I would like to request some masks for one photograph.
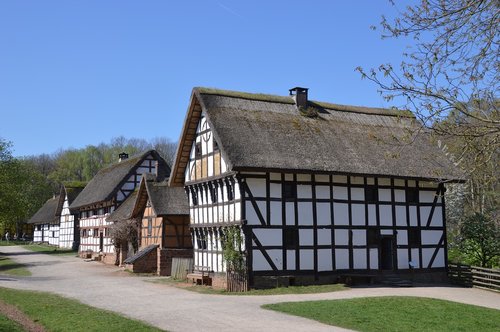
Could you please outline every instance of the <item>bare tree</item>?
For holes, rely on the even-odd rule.
[[[441,135],[465,136],[471,138],[465,144],[472,143],[477,138],[488,143],[482,147],[487,159],[498,152],[500,137],[500,119],[498,109],[499,71],[500,66],[499,59],[500,3],[496,0],[422,0],[419,4],[408,6],[393,22],[382,16],[383,38],[411,37],[415,43],[409,52],[403,53],[404,59],[398,67],[388,64],[383,64],[377,69],[365,70],[360,67],[356,68],[364,77],[376,83],[385,100],[401,102],[399,107],[408,109],[415,113],[423,126]],[[448,121],[446,126],[439,124],[451,118],[456,122]]]

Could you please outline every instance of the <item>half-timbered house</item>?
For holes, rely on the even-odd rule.
[[[80,236],[78,218],[78,212],[71,212],[69,208],[70,205],[83,189],[85,185],[78,183],[69,183],[62,186],[60,195],[65,198],[64,199],[60,215],[59,228],[59,247],[64,248],[70,248],[74,250],[78,249]]]
[[[144,173],[155,173],[164,178],[170,171],[169,167],[161,156],[153,149],[139,155],[130,158],[124,153],[120,154],[119,162],[98,172],[77,197],[70,206],[70,210],[78,212],[79,217],[80,239],[79,251],[80,255],[85,257],[91,255],[109,263],[115,263],[114,246],[110,238],[109,229],[110,222],[106,222],[106,216],[117,208],[135,189],[139,184]]]
[[[138,226],[140,249],[136,254],[124,260],[124,264],[131,270],[135,272],[155,272],[160,275],[170,275],[172,261],[172,257],[191,258],[193,254],[191,236],[189,229],[189,208],[186,193],[182,187],[169,187],[166,181],[158,181],[156,176],[152,174],[146,174],[142,179],[136,197],[130,198],[106,219],[110,222],[124,222],[128,220],[137,221]]]
[[[341,105],[309,101],[307,88],[290,89],[290,96],[261,95],[195,87],[192,94],[170,179],[170,186],[183,186],[189,195],[190,224],[194,245],[194,264],[212,270],[216,279],[226,271],[221,240],[227,227],[236,226],[241,230],[246,269],[251,286],[265,285],[272,278],[272,284],[289,283],[330,282],[341,276],[366,275],[380,278],[388,274],[411,275],[421,279],[443,278],[447,262],[444,191],[446,181],[460,181],[463,177],[443,152],[430,142],[427,134],[417,131],[418,123],[413,114],[393,110]]]
[[[60,217],[64,199],[61,195],[57,195],[47,201],[30,219],[27,223],[33,225],[33,242],[45,243],[57,246],[59,243],[59,217]]]

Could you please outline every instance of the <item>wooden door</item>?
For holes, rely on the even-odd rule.
[[[393,270],[394,264],[393,265],[394,259],[394,245],[393,247],[394,237],[392,236],[382,236],[381,240],[380,241],[380,260],[381,266],[379,267],[383,270]]]
[[[101,230],[100,234],[99,243],[99,248],[100,252],[103,252],[103,233]]]

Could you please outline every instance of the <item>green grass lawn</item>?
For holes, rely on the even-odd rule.
[[[427,298],[409,297],[376,297],[372,298],[364,298],[340,300],[333,300],[298,302],[292,302],[264,305],[264,308],[316,320],[323,323],[360,331],[477,331],[500,331],[500,311],[493,309],[447,301]]]
[[[272,295],[295,294],[300,294],[323,293],[350,289],[342,284],[313,285],[309,286],[298,286],[282,287],[267,289],[252,289],[247,292],[228,292],[224,290],[213,289],[212,287],[187,284],[185,281],[176,280],[171,278],[156,278],[149,281],[156,283],[165,284],[192,291],[205,294],[232,295],[238,295],[242,296],[251,295]]]
[[[31,251],[32,251],[45,254],[56,255],[77,255],[77,252],[70,249],[65,249],[47,245],[45,244],[32,244],[26,245],[26,244],[22,246],[22,247]]]
[[[75,300],[68,299],[49,293],[17,290],[9,289],[0,287],[0,299],[5,302],[16,306],[34,321],[42,325],[49,331],[55,332],[62,331],[82,332],[95,331],[119,332],[126,331],[161,331],[142,322],[124,317],[109,311],[97,309],[83,304]],[[0,324],[0,331],[3,331]]]
[[[9,258],[2,256],[0,256],[0,274],[5,274],[17,276],[31,276],[31,272],[23,265],[17,263]]]
[[[0,331],[18,332],[22,332],[25,331],[22,327],[21,325],[5,316],[0,313]]]
[[[22,245],[27,243],[25,241],[21,241],[15,240],[17,241],[9,240],[11,241],[0,240],[0,246],[9,246]]]

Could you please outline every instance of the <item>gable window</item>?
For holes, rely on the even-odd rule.
[[[293,227],[285,227],[283,233],[283,242],[285,249],[297,249],[299,244],[299,232],[297,228]]]
[[[195,145],[195,157],[196,159],[201,158],[202,154],[202,147],[201,142],[196,142]]]
[[[282,186],[283,193],[283,199],[286,200],[293,200],[297,198],[297,187],[295,183],[293,182],[284,182]]]
[[[36,228],[37,231],[41,231],[41,225],[37,225]]]
[[[366,186],[365,189],[365,198],[366,202],[370,203],[374,203],[378,202],[378,190],[376,186]]]
[[[418,188],[407,188],[406,193],[406,199],[407,203],[414,204],[418,203],[419,201],[419,193]]]
[[[147,223],[148,221],[147,226],[147,236],[150,237],[151,237],[152,233],[152,218],[148,218]]]
[[[411,247],[420,247],[421,243],[421,233],[418,227],[410,227],[408,230],[408,245]]]

